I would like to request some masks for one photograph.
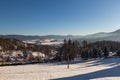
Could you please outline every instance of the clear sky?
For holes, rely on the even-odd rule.
[[[90,34],[98,32],[110,32],[120,28],[120,0],[0,0],[0,34],[16,34],[35,35],[52,35],[50,34],[57,35],[71,35],[69,34],[76,35],[83,35]]]

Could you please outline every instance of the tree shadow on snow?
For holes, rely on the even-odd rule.
[[[56,79],[53,80],[87,80],[99,78],[108,77],[120,77],[120,66],[117,66],[107,69],[97,71],[85,74],[78,75],[69,77],[65,77]],[[112,66],[120,63],[120,61],[119,61],[116,59],[110,60],[110,61],[106,59],[107,60],[100,61],[93,63],[94,64],[90,66],[96,66],[102,64],[104,64]],[[92,64],[92,63],[91,62],[91,64]]]
[[[78,75],[70,77],[67,77],[55,79],[53,80],[87,80],[99,78],[106,77],[120,77],[120,66],[116,66],[118,67],[115,67],[108,69],[98,71],[90,73]]]
[[[120,63],[120,60],[117,59],[120,59],[120,58],[113,58],[109,59],[108,57],[108,59],[104,59],[93,62],[92,63],[88,63],[88,66],[85,67],[89,67],[101,65],[112,66],[116,65]]]

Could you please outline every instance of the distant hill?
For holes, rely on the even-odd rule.
[[[65,36],[59,35],[52,35],[38,36],[33,36],[29,35],[31,36],[23,35],[0,35],[1,38],[12,38],[20,40],[31,40],[38,39],[42,40],[47,39],[56,39],[57,40],[70,39],[68,38],[78,40],[80,41],[87,40],[91,42],[98,41],[107,40],[116,41],[120,41],[120,29],[117,30],[112,32],[107,33],[105,32],[101,32],[97,33],[84,36],[78,35],[69,35]]]
[[[38,39],[42,40],[47,39],[56,39],[58,40],[63,39],[61,40],[65,39],[74,38],[79,38],[81,36],[75,36],[69,35],[65,36],[57,35],[52,35],[38,36],[33,36],[19,35],[0,35],[1,38],[12,38],[20,40],[31,40]]]
[[[90,42],[103,41],[104,40],[109,41],[107,40],[112,41],[120,41],[120,28],[119,30],[115,30],[117,31],[107,33],[103,32],[98,33],[84,36],[85,37],[78,38],[77,40],[81,41],[86,40]]]

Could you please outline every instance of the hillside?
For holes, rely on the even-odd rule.
[[[9,38],[0,38],[0,44],[1,50],[5,51],[10,50],[20,50],[25,51],[23,50],[37,51],[41,51],[43,49],[44,51],[45,47],[47,49],[48,48],[49,49],[53,48],[52,47],[44,45],[40,45],[30,44],[25,43],[22,41],[17,39]]]
[[[21,41],[16,39],[6,38],[0,38],[0,65],[4,66],[4,65],[19,64],[31,63],[36,62],[43,62],[49,60],[51,60],[56,53],[56,51],[55,47],[50,46],[46,45],[40,45],[30,44],[24,43]],[[24,62],[27,61],[29,62]]]
[[[25,43],[24,43],[21,41],[16,39],[8,38],[0,38],[0,45],[2,50],[16,50],[20,48],[21,49],[23,49],[25,47]]]

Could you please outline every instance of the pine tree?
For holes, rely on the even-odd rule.
[[[104,52],[104,56],[106,59],[109,55],[109,50],[107,46],[105,46],[103,52]]]
[[[59,53],[61,58],[61,60],[63,60],[67,61],[68,65],[67,66],[69,69],[69,61],[74,60],[74,59],[79,53],[78,47],[78,43],[74,41],[73,42],[70,38],[68,41],[64,40],[64,42],[63,46],[59,49]]]
[[[88,43],[87,42],[85,39],[82,43],[84,48],[86,48]]]

